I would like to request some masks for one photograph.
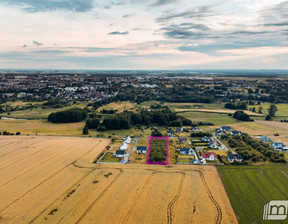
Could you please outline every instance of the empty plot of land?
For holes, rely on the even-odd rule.
[[[22,137],[10,136],[8,137],[0,137],[0,152],[5,151],[6,155],[2,153],[0,172],[0,211],[1,223],[110,223],[203,223],[238,223],[223,186],[214,167],[184,166],[134,165],[105,165],[93,164],[92,162],[108,143],[108,140],[103,139],[60,137]]]

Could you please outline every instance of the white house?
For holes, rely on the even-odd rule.
[[[209,147],[214,149],[218,149],[218,144],[215,142],[212,141],[209,143]]]
[[[232,136],[237,135],[241,135],[242,133],[242,132],[235,130],[234,129],[231,133]]]
[[[114,157],[125,157],[125,153],[126,155],[125,150],[116,150],[116,153],[114,153]]]
[[[202,130],[198,127],[193,127],[192,130],[192,132],[200,132]]]
[[[145,154],[147,153],[147,147],[145,146],[137,146],[137,153],[140,154],[142,153]]]
[[[213,152],[209,152],[207,153],[202,153],[201,157],[206,160],[209,161],[216,161],[217,159],[217,154]]]
[[[204,136],[206,137],[204,137],[200,140],[203,142],[210,142],[210,137]]]
[[[229,154],[227,157],[227,159],[229,162],[233,162],[237,161],[238,162],[242,162],[243,160],[243,159],[242,155],[233,154]]]
[[[226,131],[231,131],[231,127],[229,126],[223,126],[222,125],[221,130]]]
[[[126,144],[130,144],[131,143],[131,139],[128,135],[124,140],[124,141]]]
[[[272,147],[276,150],[280,151],[284,151],[288,150],[288,146],[287,148],[284,143],[278,142],[277,144],[276,142],[272,144]]]
[[[180,150],[180,154],[185,155],[193,155],[193,151],[195,151],[191,148],[181,148]]]
[[[120,150],[127,150],[128,148],[127,142],[126,144],[124,141],[123,141],[120,147]]]
[[[272,142],[267,136],[261,136],[261,140],[263,143],[267,143]]]

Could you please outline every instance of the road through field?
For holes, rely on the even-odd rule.
[[[11,152],[6,158],[1,160],[0,165],[0,223],[91,223],[112,224],[125,223],[129,224],[140,223],[216,223],[238,223],[222,184],[214,167],[190,166],[128,165],[112,165],[92,164],[93,160],[104,150],[109,141],[108,139],[61,137],[24,137],[12,136],[10,137],[0,137],[0,151]]]

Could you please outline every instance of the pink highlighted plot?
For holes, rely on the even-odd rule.
[[[149,140],[149,144],[148,148],[147,159],[146,164],[150,164],[165,165],[169,165],[169,137],[150,137]],[[158,142],[161,143],[160,141],[166,140],[165,142],[163,151],[158,151],[158,154],[160,154],[160,157],[156,159],[155,159],[154,154],[156,153],[152,150],[156,150],[153,147],[156,142],[157,144],[157,140],[161,140]],[[164,156],[166,157],[166,161],[159,161],[162,160],[163,160]],[[152,158],[151,159],[151,154],[154,157]],[[154,161],[156,160],[160,160],[158,161]],[[153,142],[154,144],[151,143]]]

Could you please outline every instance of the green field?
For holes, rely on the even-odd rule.
[[[102,158],[99,162],[107,162],[118,163],[122,160],[120,159],[122,158],[114,157],[113,153],[109,152],[107,152]]]
[[[217,168],[233,208],[240,224],[263,223],[263,209],[265,204],[272,200],[288,200],[288,193],[287,189],[288,183],[288,165],[268,165],[264,166],[218,166]],[[287,219],[286,221],[280,221],[270,222],[265,221],[265,223],[287,223]]]
[[[176,109],[200,109],[215,110],[219,110],[224,109],[224,103],[204,104],[206,103],[165,103],[164,105],[168,106],[169,108],[173,110]]]
[[[226,114],[214,113],[202,112],[198,112],[195,111],[191,112],[185,112],[177,113],[180,115],[193,121],[197,121],[210,122],[214,124],[215,125],[220,125],[233,124],[238,122],[237,120],[231,117]]]
[[[276,104],[276,105],[278,109],[277,113],[276,111],[276,116],[288,116],[288,104]],[[248,108],[251,107],[255,107],[256,109],[257,112],[260,106],[263,107],[263,114],[268,114],[268,109],[270,106],[270,104],[260,104],[262,105],[248,106]]]

